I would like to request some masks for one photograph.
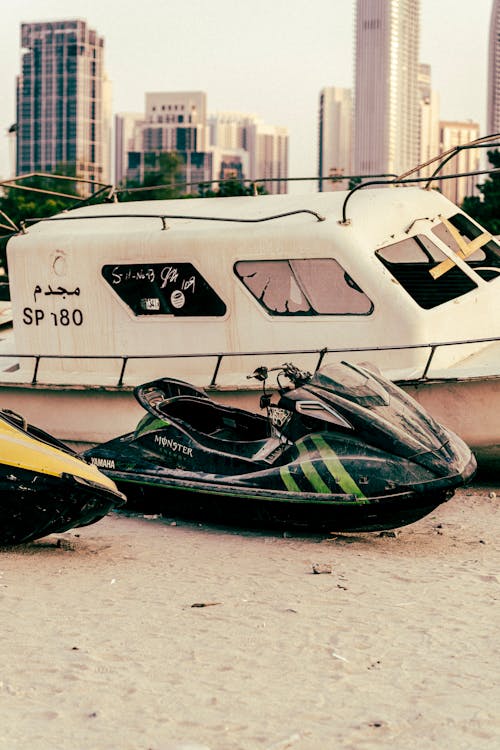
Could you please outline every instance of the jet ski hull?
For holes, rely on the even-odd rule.
[[[453,490],[441,490],[431,494],[420,494],[412,491],[402,492],[370,499],[366,504],[329,495],[322,499],[317,495],[302,493],[298,496],[285,492],[273,492],[246,491],[223,485],[209,486],[194,482],[169,481],[165,480],[152,482],[150,478],[137,475],[132,480],[114,475],[117,484],[127,496],[128,507],[157,512],[166,517],[184,518],[190,520],[203,520],[226,524],[295,528],[344,532],[372,532],[397,528],[416,522],[433,511],[453,495]]]
[[[20,416],[0,411],[0,545],[4,546],[23,543],[54,533],[62,532],[74,527],[95,523],[113,508],[122,505],[125,499],[112,480],[84,461],[68,448],[38,428],[27,424]]]
[[[135,431],[92,449],[84,455],[126,491],[129,506],[173,516],[201,517],[244,524],[255,522],[326,528],[333,531],[374,531],[407,525],[431,512],[471,478],[477,468],[473,454],[461,439],[438,424],[393,384],[368,370],[345,363],[323,368],[313,376],[287,364],[281,370],[294,386],[281,385],[278,405],[273,405],[264,389],[263,402],[268,418],[214,402],[185,382],[164,378],[136,387],[136,398],[146,411]],[[265,382],[267,371],[259,367],[256,376]]]
[[[8,467],[8,473],[4,472],[0,479],[0,544],[5,546],[23,543],[54,533],[59,533],[72,528],[91,524],[99,520],[115,507],[122,504],[117,493],[106,490],[74,475],[64,474],[58,477]]]
[[[240,477],[220,477],[166,469],[159,466],[144,470],[149,458],[144,454],[142,462],[137,455],[130,470],[109,467],[122,465],[127,459],[127,451],[119,439],[106,445],[92,449],[89,453],[92,460],[107,473],[127,497],[127,507],[145,512],[157,512],[165,516],[243,525],[261,525],[326,529],[341,532],[377,531],[397,528],[414,522],[429,514],[453,495],[456,487],[464,483],[464,478],[472,476],[477,466],[473,457],[460,473],[425,481],[410,487],[397,486],[391,491],[368,497],[342,492],[313,492],[279,489],[275,471],[271,469]]]

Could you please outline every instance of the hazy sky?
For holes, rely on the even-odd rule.
[[[113,111],[143,111],[145,91],[203,90],[207,95],[208,112],[231,110],[259,114],[267,124],[288,126],[290,137],[290,176],[310,176],[316,174],[317,152],[317,118],[319,90],[325,86],[353,86],[354,0],[87,0],[0,0],[0,176],[8,173],[6,129],[15,121],[15,77],[20,71],[20,22],[83,18],[105,38],[105,63],[113,88]],[[421,60],[432,66],[433,86],[441,96],[441,119],[472,119],[480,122],[482,135],[485,127],[488,35],[492,0],[421,0]]]

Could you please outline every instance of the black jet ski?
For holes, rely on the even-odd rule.
[[[261,404],[267,411],[267,417],[213,402],[204,391],[184,382],[164,377],[137,387],[134,395],[147,412],[133,432],[91,449],[84,455],[112,478],[126,494],[129,502],[145,502],[152,509],[172,516],[211,517],[223,522],[260,520],[343,531],[371,531],[393,528],[417,521],[453,495],[454,489],[470,480],[477,464],[468,446],[461,439],[437,423],[415,401],[375,370],[343,362],[326,366],[312,375],[288,363],[277,369],[278,402],[265,391],[269,370],[261,366],[252,375],[263,382]],[[156,489],[156,507],[150,505]]]
[[[112,480],[80,457],[68,447],[39,428],[29,424],[20,416],[4,409],[0,414],[0,545],[8,545],[31,541],[55,532],[61,532],[73,527],[86,525],[96,522],[113,508],[122,505],[125,499]]]

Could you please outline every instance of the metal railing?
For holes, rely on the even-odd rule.
[[[447,175],[436,175],[431,178],[427,177],[421,177],[387,180],[377,180],[369,181],[360,184],[351,189],[345,199],[342,208],[342,217],[338,224],[347,225],[351,222],[347,217],[346,212],[348,202],[355,193],[363,188],[379,186],[388,186],[409,185],[421,183],[425,183],[425,189],[429,189],[430,183],[435,180],[440,181],[451,179],[456,179],[473,176],[480,176],[486,174],[494,174],[500,172],[500,168],[492,168],[485,170],[478,170]]]
[[[47,383],[37,379],[41,362],[48,360],[69,361],[73,360],[96,361],[114,361],[120,364],[120,371],[115,384],[109,387],[123,388],[127,367],[131,362],[155,360],[216,360],[208,387],[218,388],[217,380],[223,360],[239,357],[291,357],[303,355],[315,355],[317,360],[314,370],[318,370],[327,354],[357,354],[373,352],[397,352],[428,349],[428,354],[420,376],[406,379],[402,378],[397,382],[424,382],[429,379],[429,371],[437,350],[458,346],[486,344],[500,342],[500,336],[483,338],[443,342],[431,342],[422,344],[352,347],[300,349],[266,350],[227,352],[136,355],[73,355],[0,353],[0,361],[4,359],[34,360],[34,368],[30,385],[47,385]],[[21,381],[4,381],[5,385]]]
[[[298,209],[267,216],[254,218],[223,217],[206,215],[172,214],[153,214],[131,213],[109,214],[101,214],[97,217],[92,215],[86,216],[73,216],[65,215],[32,220],[38,222],[77,221],[109,219],[121,220],[125,218],[159,218],[162,222],[162,231],[168,228],[166,223],[166,219],[197,221],[240,223],[261,223],[300,214],[307,214],[312,216],[319,222],[324,221],[325,217],[313,210],[309,209]]]

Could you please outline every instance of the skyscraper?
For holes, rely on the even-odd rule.
[[[128,163],[128,153],[138,150],[135,141],[136,128],[144,123],[145,117],[144,113],[138,113],[122,112],[115,115],[115,184],[120,185],[125,181]]]
[[[494,134],[500,132],[500,0],[493,0],[490,23],[489,52],[488,79],[487,118],[487,134]]]
[[[320,91],[319,110],[319,136],[318,177],[347,175],[351,174],[352,152],[352,94],[350,89],[335,87],[325,87]],[[346,181],[340,179],[335,181],[319,179],[319,191],[329,191],[337,189],[346,189]]]
[[[440,144],[441,153],[458,146],[463,145],[479,138],[479,124],[470,120],[465,122],[449,121],[443,121],[439,122]],[[478,196],[477,183],[477,176],[471,175],[470,176],[439,181],[439,188],[443,194],[456,204],[460,206],[466,196]],[[447,162],[439,173],[443,175],[448,175],[460,173],[465,174],[478,170],[480,166],[480,152],[476,149],[464,149],[455,155],[453,159]]]
[[[431,67],[427,64],[419,64],[418,84],[420,115],[419,140],[419,151],[418,162],[423,164],[435,157],[440,153],[439,108],[440,102],[438,93],[432,89],[431,80]],[[420,176],[430,175],[434,170],[437,164],[434,164],[420,171]]]
[[[103,61],[104,40],[82,20],[64,20],[53,22],[25,23],[21,25],[22,68],[17,87],[17,174],[24,174],[35,171],[52,172],[68,168],[78,177],[90,181],[109,182],[109,150],[110,146],[109,99],[109,84],[105,77]]]
[[[356,13],[355,102],[354,153],[354,171],[358,174],[400,173],[418,163],[419,145],[418,59],[419,49],[419,20],[420,0],[357,0]]]

